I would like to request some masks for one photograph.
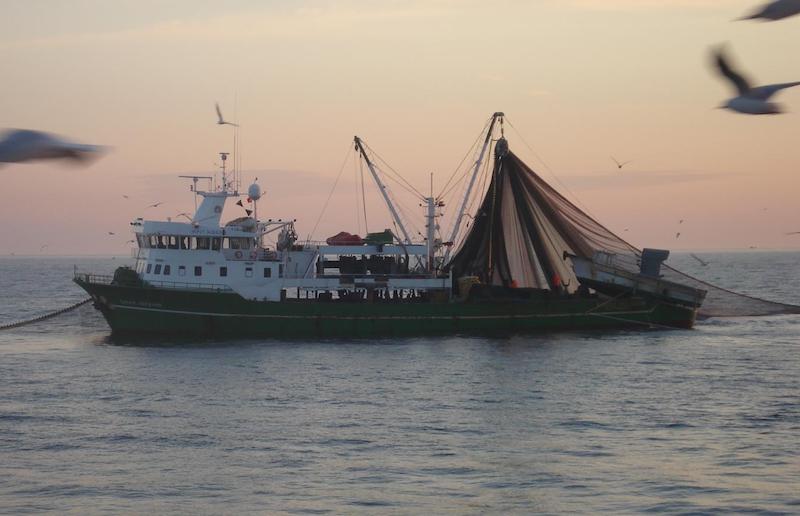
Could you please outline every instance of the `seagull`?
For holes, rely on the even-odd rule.
[[[678,224],[682,224],[684,221],[684,219],[680,219]]]
[[[737,21],[746,20],[761,19],[767,21],[774,21],[784,19],[800,13],[800,0],[772,0],[764,5],[760,10],[752,14],[738,19]]]
[[[680,237],[681,233],[679,232],[677,232],[675,238],[678,239]]]
[[[611,158],[614,162],[617,165],[618,169],[622,169],[625,165],[631,163],[631,161],[628,161],[620,162],[612,156],[611,157]]]
[[[130,240],[126,241],[126,245],[128,243],[135,243],[135,240]]]
[[[112,236],[116,234],[114,232],[110,232],[109,230],[108,235]]]
[[[717,49],[713,55],[718,72],[732,83],[738,92],[738,96],[731,98],[724,103],[720,108],[753,115],[778,114],[783,112],[780,105],[768,101],[773,95],[784,89],[800,85],[800,82],[792,82],[754,87],[740,74],[732,69],[726,59],[722,49]]]
[[[238,128],[238,124],[233,123],[225,121],[222,114],[218,103],[215,104],[218,120],[217,124],[220,125],[230,125]]]
[[[40,131],[17,129],[11,129],[5,133],[4,137],[0,142],[0,162],[13,163],[21,163],[40,160],[47,160],[64,159],[83,164],[88,164],[92,159],[96,158],[104,148],[100,146],[75,143],[54,135]]]
[[[122,194],[122,197],[126,199],[129,199],[129,196],[124,194]]]
[[[797,232],[789,232],[785,234],[787,235],[796,235],[800,234],[800,231],[795,231]]]
[[[159,206],[165,203],[163,202],[157,202],[155,203],[150,205],[145,208],[145,209],[153,207],[154,208]]]
[[[40,251],[42,251],[49,246],[47,244],[43,244],[45,245],[40,246]]]
[[[187,213],[185,212],[183,212],[178,214],[174,217],[180,217],[182,216],[186,218],[190,221],[192,221],[193,220],[191,216]]]
[[[708,266],[710,262],[708,262],[702,259],[696,255],[691,253],[690,252],[690,256],[694,258],[696,260],[703,266]]]

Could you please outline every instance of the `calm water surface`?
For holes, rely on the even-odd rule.
[[[99,314],[89,306],[40,324],[0,332],[0,513],[360,513],[379,514],[504,513],[731,513],[800,514],[800,316],[708,320],[692,331],[569,333],[496,339],[458,338],[363,341],[303,341],[249,340],[205,342],[143,341],[115,343]],[[0,324],[37,315],[83,299],[83,293],[70,282],[73,266],[109,273],[122,259],[0,257]],[[703,254],[712,264],[703,268],[684,255],[670,263],[726,286],[763,297],[800,303],[800,254],[794,253]]]

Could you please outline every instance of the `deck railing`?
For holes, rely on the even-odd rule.
[[[189,290],[233,291],[228,285],[219,284],[188,282],[164,281],[143,281],[140,287],[147,288],[163,288]],[[88,283],[110,285],[113,283],[114,277],[110,275],[103,275],[87,273],[80,273],[76,272],[73,278]]]

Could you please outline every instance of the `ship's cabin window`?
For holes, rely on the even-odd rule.
[[[163,274],[166,275],[170,275],[171,270],[170,272],[171,267],[169,264],[165,265],[164,264]]]
[[[191,248],[190,245],[190,237],[186,236],[181,236],[180,238],[179,236],[179,241],[180,249],[186,250]]]
[[[221,266],[219,269],[219,273],[220,277],[226,277],[227,275],[227,267],[225,266]]]
[[[158,246],[158,237],[155,235],[149,235],[149,243],[150,243],[149,247],[152,248],[157,248]]]
[[[196,238],[197,244],[197,249],[200,250],[206,250],[210,249],[210,238],[208,237],[198,237]]]
[[[194,269],[194,275],[197,276],[201,276],[202,274],[202,267],[200,266],[195,266]]]
[[[150,273],[152,268],[152,264],[147,264],[146,271],[147,275],[148,274]]]
[[[185,276],[186,272],[186,267],[182,265],[180,267],[179,265],[178,272],[179,276]]]
[[[279,264],[279,277],[283,277],[284,273],[284,266],[283,264]]]
[[[160,274],[161,272],[162,266],[161,264],[157,264],[155,265],[154,274]]]
[[[215,237],[211,239],[211,249],[214,251],[219,251],[221,247],[221,240],[223,240],[219,237]]]
[[[179,249],[178,238],[177,236],[169,236],[168,239],[168,248],[171,249]]]
[[[223,244],[225,248],[238,250],[239,249],[246,250],[252,248],[252,239],[247,237],[225,237]]]
[[[160,249],[166,249],[167,247],[167,237],[165,236],[158,236],[158,243],[157,247]]]
[[[269,267],[265,267],[263,270],[263,274],[265,278],[270,278],[272,275],[272,269]]]
[[[245,270],[245,276],[248,277],[252,277],[253,275],[253,268],[251,267],[246,267]]]

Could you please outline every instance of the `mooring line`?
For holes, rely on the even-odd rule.
[[[76,309],[92,301],[91,297],[86,299],[65,308],[26,320],[3,325],[0,325],[0,331],[19,327],[38,322],[57,316]]]

